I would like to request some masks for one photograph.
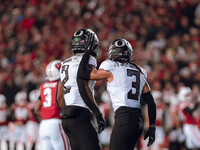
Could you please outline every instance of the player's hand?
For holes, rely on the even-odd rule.
[[[98,115],[97,117],[96,115],[96,118],[98,126],[98,134],[99,134],[105,129],[106,123],[106,122],[102,115]]]
[[[155,132],[156,128],[154,127],[149,127],[144,137],[144,140],[148,139],[146,138],[149,137],[149,140],[147,146],[149,147],[150,146],[154,143],[155,139]]]
[[[95,34],[91,33],[90,33],[87,38],[86,41],[85,47],[85,51],[90,53],[92,56],[96,56],[97,55],[95,51],[96,47],[100,46],[99,45],[99,43],[95,42]]]
[[[93,46],[94,44],[94,35],[95,34],[91,33],[87,35],[89,36],[86,38],[86,42],[85,47],[86,51],[92,52],[94,48]]]

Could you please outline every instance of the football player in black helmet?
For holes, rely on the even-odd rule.
[[[144,139],[149,138],[147,146],[151,146],[155,140],[155,132],[156,110],[156,106],[147,81],[147,76],[146,72],[143,68],[138,66],[132,62],[133,50],[129,42],[122,38],[121,39],[117,39],[110,44],[108,51],[108,56],[109,60],[106,60],[102,62],[98,70],[91,70],[86,67],[88,63],[88,59],[93,50],[94,49],[89,49],[84,55],[79,66],[78,74],[78,78],[89,80],[107,80],[107,89],[111,98],[112,105],[115,113],[115,121],[112,132],[111,136],[110,145],[110,150],[134,150],[135,144],[143,133],[143,128],[144,122],[140,106],[140,102],[142,98],[146,102],[148,106],[149,128],[145,134]]]
[[[100,45],[99,40],[96,34],[90,29],[80,29],[76,31],[72,37],[71,49],[75,54],[77,53],[81,53],[85,52],[86,49],[87,51],[87,43],[90,37],[90,35],[93,35],[94,39],[93,45],[90,45],[94,48],[93,49],[92,55],[94,56],[98,56],[97,55],[99,51],[99,47]]]
[[[94,56],[97,56],[99,49],[99,41],[96,34],[92,30],[88,29],[78,29],[72,37],[71,49],[75,55],[63,61],[61,66],[60,73],[60,80],[58,84],[57,97],[57,102],[61,110],[60,114],[62,121],[62,125],[65,132],[69,136],[70,143],[72,150],[79,150],[83,149],[92,150],[100,150],[101,148],[97,132],[100,133],[104,130],[105,126],[105,121],[97,105],[95,100],[93,99],[94,95],[93,89],[95,82],[93,81],[88,82],[81,79],[77,79],[77,71],[84,52],[89,51],[89,49],[93,49],[90,56],[88,66],[93,68],[97,66],[97,62]],[[92,115],[91,110],[97,119],[98,130],[96,131],[94,124],[92,122]]]
[[[128,41],[124,39],[117,39],[111,43],[108,50],[108,57],[110,60],[122,62],[122,63],[126,62],[130,62],[132,61],[133,51],[132,47]]]

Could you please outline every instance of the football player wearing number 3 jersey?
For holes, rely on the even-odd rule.
[[[106,60],[100,65],[99,70],[91,70],[87,68],[88,60],[91,53],[93,53],[93,49],[92,45],[84,55],[79,66],[78,74],[78,78],[89,80],[101,80],[103,79],[107,81],[107,89],[110,95],[112,104],[115,114],[115,121],[113,129],[111,136],[110,145],[110,150],[133,150],[135,144],[142,134],[143,130],[143,125],[144,123],[140,107],[140,102],[141,98],[146,102],[148,106],[149,128],[145,134],[144,139],[149,138],[147,146],[152,145],[155,140],[155,130],[156,110],[156,106],[154,100],[150,91],[150,88],[146,80],[147,76],[146,71],[132,62],[133,50],[130,44],[127,40],[123,39],[117,39],[109,45],[108,54],[109,60]],[[90,35],[90,41],[88,41],[91,45],[94,41],[93,35]]]
[[[35,108],[34,110],[36,114],[41,116],[42,120],[40,124],[39,133],[40,138],[41,142],[42,150],[70,150],[69,142],[67,137],[61,125],[60,112],[59,108],[56,102],[56,95],[57,87],[59,76],[59,72],[61,64],[61,61],[57,60],[54,60],[49,63],[46,68],[46,73],[48,81],[45,82],[41,84],[40,89],[40,96],[36,103]]]

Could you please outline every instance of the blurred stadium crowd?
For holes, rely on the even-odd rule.
[[[178,116],[178,110],[180,87],[186,86],[191,88],[191,100],[194,105],[200,98],[200,4],[199,0],[126,0],[122,1],[114,0],[92,0],[88,1],[74,0],[10,0],[0,0],[0,93],[6,96],[7,105],[10,109],[15,100],[15,95],[20,91],[25,91],[27,95],[34,89],[38,89],[40,85],[45,79],[45,70],[46,64],[55,59],[64,60],[72,55],[70,49],[70,45],[72,34],[79,28],[91,28],[98,35],[101,45],[101,51],[97,59],[99,64],[106,59],[108,45],[115,39],[123,37],[129,41],[134,48],[134,54],[133,58],[134,62],[146,69],[148,76],[148,81],[156,98],[157,106],[163,105],[157,110],[157,114],[161,116],[158,125],[164,128],[164,138],[161,144],[164,148],[177,149],[184,149],[184,136],[181,130],[184,122],[182,118]],[[111,105],[109,101],[109,96],[106,92],[105,82],[99,81],[95,85],[96,93],[96,99],[105,115],[108,123],[108,128],[100,136],[101,142],[106,147],[109,143],[109,133],[111,132],[113,121],[113,117]],[[198,109],[194,111],[195,117],[200,124],[200,114]],[[141,141],[138,149],[144,147]],[[30,101],[28,96],[26,101]]]

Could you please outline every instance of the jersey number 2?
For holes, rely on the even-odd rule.
[[[64,88],[64,94],[66,94],[70,92],[71,87],[66,87],[64,86],[65,84],[68,80],[69,79],[68,74],[69,65],[65,65],[67,66],[63,66],[62,69],[61,73],[63,73],[65,70],[65,77],[62,81],[62,84]]]
[[[132,88],[136,89],[135,90],[135,92],[133,95],[132,89],[129,90],[128,95],[128,99],[138,100],[139,91],[140,87],[140,73],[139,72],[135,70],[127,69],[127,76],[131,77],[134,76],[136,77],[136,81],[134,82],[132,82]]]

